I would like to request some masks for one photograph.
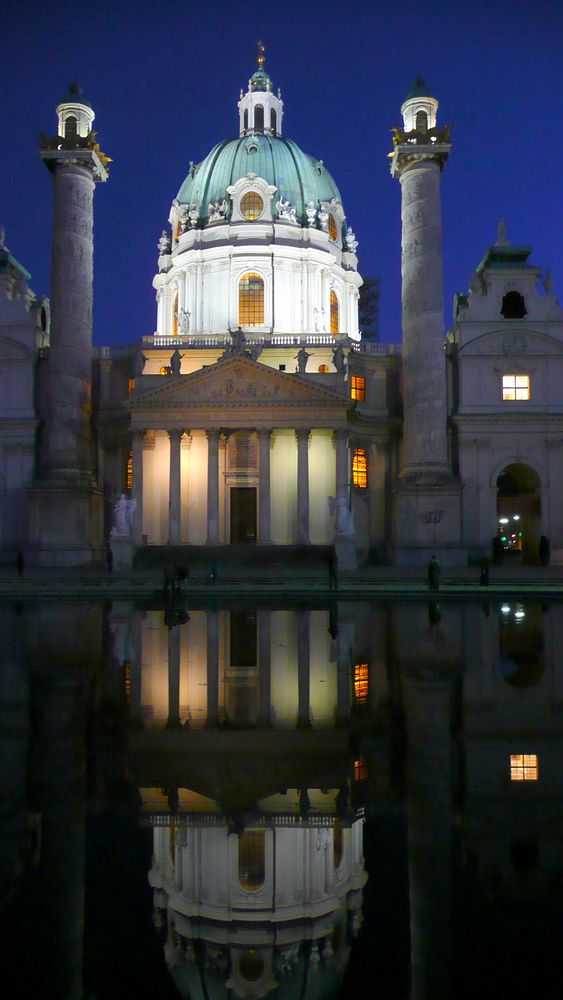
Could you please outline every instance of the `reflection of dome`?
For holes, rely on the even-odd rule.
[[[340,201],[340,194],[334,181],[321,162],[303,152],[295,143],[280,136],[261,134],[257,132],[219,143],[198,166],[193,167],[178,192],[177,199],[180,204],[194,204],[198,206],[202,218],[207,217],[209,204],[220,202],[227,197],[227,188],[249,173],[253,173],[276,187],[279,195],[296,207],[297,218],[301,222],[306,221],[305,209],[308,202],[313,201],[316,207],[321,202]]]

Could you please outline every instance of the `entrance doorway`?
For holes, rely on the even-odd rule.
[[[257,534],[257,487],[230,487],[230,538],[231,544],[238,544],[255,543]]]
[[[515,463],[506,467],[497,478],[497,530],[501,548],[507,553],[513,553],[524,562],[537,561],[541,531],[541,495],[539,478],[533,469],[523,464]]]

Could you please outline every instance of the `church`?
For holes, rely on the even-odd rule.
[[[444,565],[463,565],[504,549],[527,561],[537,561],[542,540],[554,560],[563,553],[563,527],[557,499],[562,495],[563,387],[563,317],[548,274],[530,262],[531,248],[509,243],[503,223],[469,279],[468,293],[455,295],[451,330],[444,328],[440,185],[451,147],[449,128],[438,126],[438,102],[419,78],[405,97],[389,156],[391,177],[401,185],[403,345],[367,340],[359,327],[358,304],[361,286],[357,241],[340,190],[324,164],[287,139],[283,100],[266,70],[264,51],[259,48],[258,65],[233,111],[235,137],[219,141],[200,163],[192,163],[174,198],[157,248],[155,330],[125,347],[92,347],[93,199],[96,184],[108,180],[110,161],[95,141],[93,108],[79,87],[72,85],[57,106],[57,135],[42,136],[40,154],[54,181],[51,299],[36,297],[29,287],[30,275],[0,238],[0,544],[4,563],[22,551],[29,565],[58,566],[101,565],[110,544],[117,569],[135,566],[149,547],[275,546],[280,555],[296,548],[333,547],[341,567],[352,570],[369,562],[424,566],[434,553]]]

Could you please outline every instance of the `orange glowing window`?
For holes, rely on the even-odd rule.
[[[239,325],[243,327],[254,326],[260,326],[264,324],[264,281],[258,274],[250,273],[242,277],[239,283]]]
[[[331,334],[339,333],[339,305],[337,296],[333,289],[330,293],[330,330]]]
[[[511,781],[537,781],[539,776],[539,771],[538,756],[534,754],[510,754],[510,775]]]
[[[133,455],[132,451],[129,451],[126,466],[126,489],[131,490],[133,486]]]
[[[159,370],[159,374],[165,376],[169,374],[169,367],[167,366],[161,366]]]
[[[241,887],[249,891],[255,891],[261,888],[265,879],[265,830],[249,830],[239,836],[238,845],[238,876]]]
[[[245,194],[240,201],[240,210],[245,219],[252,221],[259,219],[263,213],[264,207],[264,203],[262,197],[256,192],[252,191]]]
[[[354,486],[361,489],[367,489],[367,458],[365,449],[361,448],[354,449],[352,467],[352,481]]]
[[[354,781],[357,782],[363,781],[367,779],[368,773],[367,763],[365,755],[360,754],[358,759],[354,760]]]
[[[181,235],[182,231],[182,226],[180,222],[177,222],[175,229],[175,234],[174,234],[176,243],[178,241]]]
[[[530,400],[530,379],[529,375],[511,374],[503,375],[503,401],[509,400]]]
[[[172,327],[172,336],[178,336],[178,294],[176,294],[174,298],[173,308]]]
[[[333,215],[329,213],[328,224],[328,230],[329,238],[332,242],[337,240],[337,228],[336,221]]]
[[[329,372],[329,366],[326,364],[321,364],[318,369],[319,373],[320,373],[324,374]]]
[[[359,704],[365,703],[367,700],[369,684],[369,668],[367,663],[356,663],[354,666],[354,694],[356,703]]]
[[[361,401],[365,400],[365,377],[361,376],[353,375],[351,377],[351,398],[354,400]]]
[[[130,397],[134,390],[135,386],[135,378],[129,378],[128,381],[128,394]]]

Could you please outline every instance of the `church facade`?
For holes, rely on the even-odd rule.
[[[368,559],[420,565],[436,550],[442,562],[460,564],[491,552],[492,543],[536,559],[542,535],[554,552],[563,549],[563,527],[556,505],[562,489],[559,454],[563,437],[563,316],[547,276],[528,263],[530,248],[511,246],[502,228],[472,277],[468,294],[455,296],[453,329],[444,331],[439,181],[451,148],[448,130],[437,128],[437,102],[418,80],[402,105],[403,126],[395,131],[390,173],[401,182],[402,209],[403,345],[363,341],[358,322],[358,246],[338,188],[324,165],[284,136],[283,103],[265,70],[263,52],[239,104],[238,137],[218,143],[181,184],[158,246],[155,332],[124,348],[91,348],[92,199],[95,183],[107,179],[107,161],[92,137],[93,110],[77,87],[58,103],[58,136],[43,140],[41,155],[54,177],[55,199],[50,345],[48,303],[29,292],[27,273],[3,245],[0,251],[0,376],[6,383],[0,429],[1,541],[5,559],[23,549],[32,563],[66,565],[96,563],[110,542],[119,565],[130,565],[145,546],[218,545],[335,546],[341,565],[352,569]],[[80,342],[80,372],[77,367],[76,336]]]

